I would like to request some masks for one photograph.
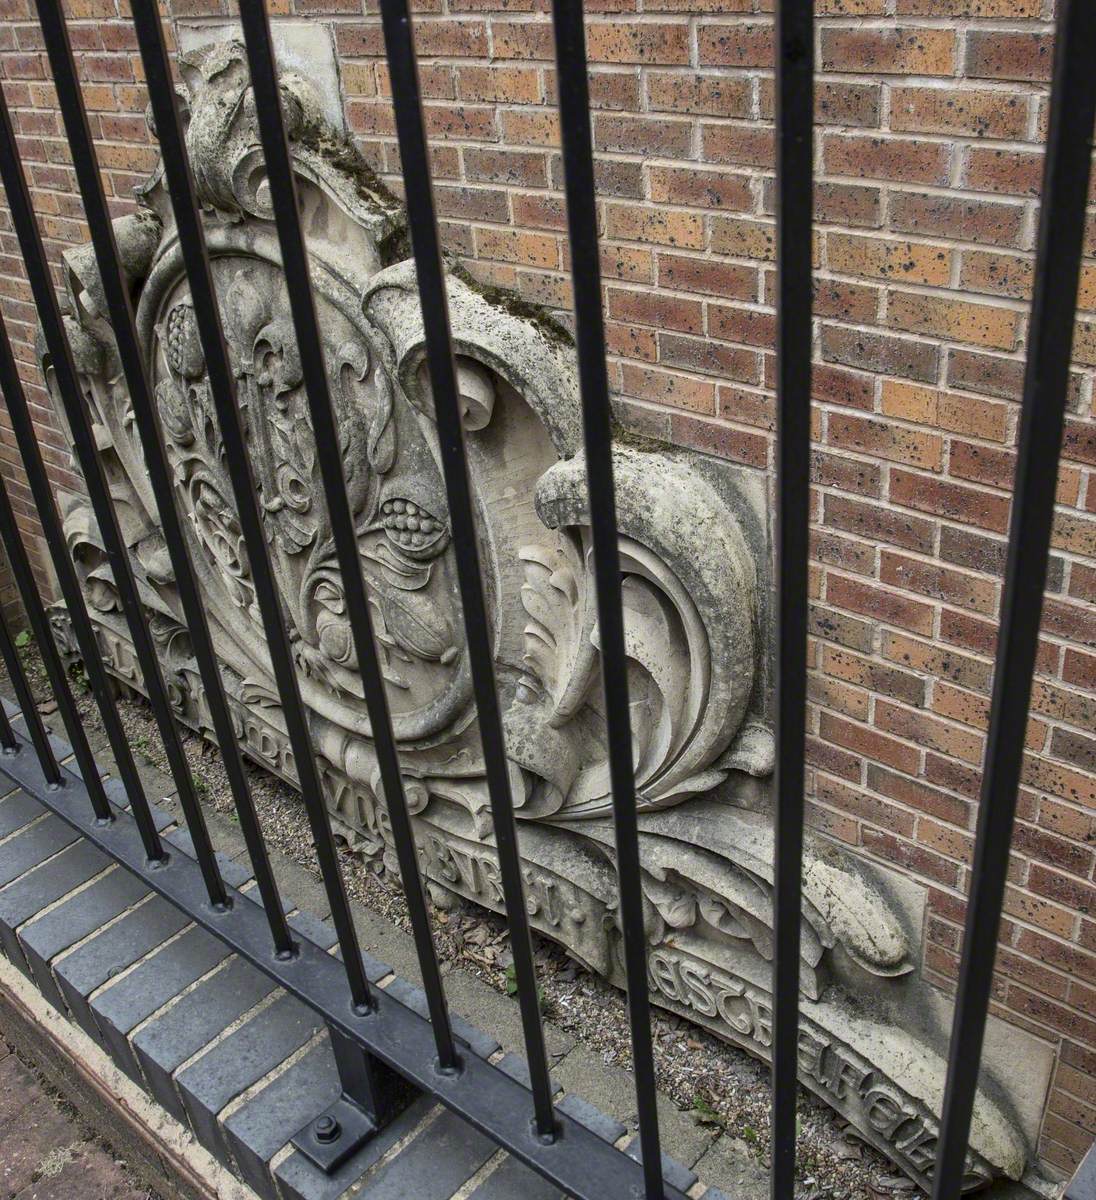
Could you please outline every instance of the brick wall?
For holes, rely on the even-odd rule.
[[[924,970],[947,989],[953,983],[970,861],[1013,464],[1052,47],[1051,0],[819,0],[814,458],[814,569],[809,782],[813,825],[871,858],[903,867],[931,891]],[[642,0],[594,0],[587,4],[612,380],[631,426],[769,472],[772,462],[773,292],[771,20],[765,0]],[[998,1015],[1053,1042],[1059,1053],[1040,1149],[1045,1161],[1068,1171],[1096,1134],[1096,689],[1096,446],[1092,370],[1096,363],[1096,209],[1089,227],[1051,574],[995,994]],[[439,203],[448,243],[480,277],[565,312],[570,304],[550,34],[542,0],[422,0],[418,33]],[[106,178],[120,209],[156,159],[141,115],[146,104],[125,0],[72,0],[69,6]],[[86,238],[37,32],[23,0],[0,0],[0,68],[52,254]],[[276,9],[335,24],[349,124],[369,161],[398,189],[398,161],[375,3],[336,0],[279,0]],[[75,484],[34,374],[31,307],[7,220],[0,227],[0,298],[42,421],[42,443],[59,485]],[[3,468],[31,535],[34,520],[4,426]],[[222,17],[219,0],[175,0],[174,16]]]

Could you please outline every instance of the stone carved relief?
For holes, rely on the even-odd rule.
[[[772,770],[772,738],[765,721],[763,577],[756,534],[765,527],[728,470],[670,448],[619,444],[614,450],[629,674],[653,999],[766,1058],[771,1040],[772,827],[765,781]],[[500,911],[502,900],[460,611],[413,264],[403,260],[402,212],[321,116],[321,105],[304,78],[287,74],[282,81],[350,498],[425,876],[440,903],[459,895]],[[449,287],[468,446],[531,918],[536,928],[610,980],[623,982],[585,480],[573,349],[559,329],[451,273]],[[180,58],[189,145],[263,517],[333,814],[344,834],[381,870],[397,870],[319,477],[242,49],[231,40]],[[803,1079],[921,1184],[929,1182],[944,1072],[940,1040],[908,1033],[898,1015],[918,953],[906,920],[876,876],[812,838],[806,850],[800,1056]],[[172,468],[243,746],[249,755],[292,783],[297,779],[268,662],[168,197],[158,172],[141,190],[139,212],[116,223]],[[95,418],[96,432],[179,718],[208,735],[210,726],[89,247],[69,254],[70,335]],[[79,500],[68,511],[67,534],[114,675],[136,689],[142,684],[92,515]],[[1005,1107],[989,1092],[979,1096],[967,1178],[969,1188],[1024,1170],[1026,1149]]]

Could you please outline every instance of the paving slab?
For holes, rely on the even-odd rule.
[[[44,814],[47,810],[38,802],[24,792],[16,790],[8,794],[0,803],[0,838],[6,837]]]
[[[0,859],[0,887],[4,887],[77,840],[79,835],[59,817],[50,814],[35,823],[23,828],[4,842]]]
[[[702,1156],[696,1165],[697,1172],[707,1182],[736,1200],[769,1200],[770,1191],[768,1171],[742,1139],[723,1133]],[[710,1200],[718,1200],[718,1196],[712,1196],[709,1192]]]
[[[376,1166],[378,1162],[405,1138],[410,1139],[419,1127],[440,1115],[440,1107],[425,1095],[417,1100],[364,1146],[350,1161],[328,1177],[298,1152],[294,1151],[273,1170],[284,1200],[339,1200]],[[354,1190],[355,1200],[362,1194]]]

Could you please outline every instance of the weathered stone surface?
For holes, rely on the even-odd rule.
[[[766,780],[773,766],[767,707],[769,555],[763,493],[726,464],[662,447],[621,443],[613,449],[652,998],[765,1058],[771,1045],[772,827]],[[437,900],[459,895],[499,910],[502,898],[425,354],[424,329],[400,210],[325,116],[332,106],[300,71],[282,75],[291,144],[352,510],[424,874]],[[447,281],[467,440],[523,861],[528,910],[535,927],[612,981],[624,982],[590,540],[574,351],[562,331],[509,298],[484,295],[454,271]],[[242,48],[230,39],[181,56],[187,135],[264,522],[331,810],[341,830],[380,871],[397,867],[319,474]],[[830,846],[808,840],[804,879],[802,1078],[923,1185],[929,1181],[944,1074],[941,1039],[910,1033],[898,1009],[911,1000],[918,950],[900,906],[883,883]],[[266,649],[167,193],[158,174],[140,192],[141,212],[117,225],[175,482],[242,744],[249,755],[292,783],[297,777]],[[97,434],[179,718],[208,735],[208,716],[91,257],[80,249],[69,255],[73,337],[97,422]],[[137,689],[142,685],[104,551],[86,503],[73,503],[66,529],[111,671]],[[1023,1171],[1027,1149],[992,1085],[977,1100],[967,1186]]]

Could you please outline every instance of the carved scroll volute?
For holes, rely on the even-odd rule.
[[[717,785],[727,774],[716,762],[742,724],[753,687],[756,649],[756,586],[753,564],[735,519],[715,489],[684,464],[666,455],[619,448],[613,451],[617,504],[637,790],[641,809],[664,808]],[[599,731],[584,710],[600,710],[599,641],[595,609],[584,457],[580,454],[549,469],[537,485],[537,511],[546,526],[563,534],[558,550],[530,547],[523,553],[528,571],[522,598],[530,619],[526,629],[528,680],[518,694],[527,711],[516,705],[509,717],[510,727],[521,732],[519,750],[525,767],[546,780],[550,794],[562,794],[562,817],[600,816],[610,808],[607,772]],[[541,753],[537,753],[534,730],[541,730]]]

